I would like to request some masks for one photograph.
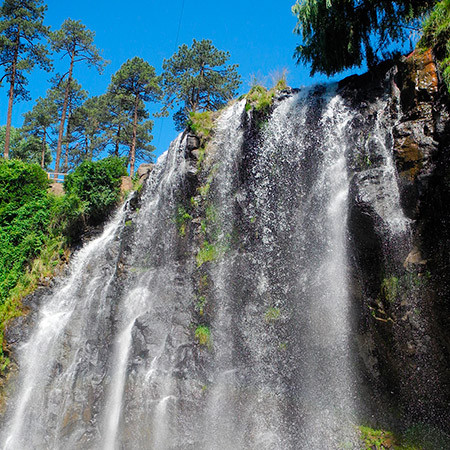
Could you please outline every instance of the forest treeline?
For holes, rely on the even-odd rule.
[[[219,109],[236,95],[241,82],[236,65],[228,64],[230,53],[215,48],[210,40],[194,41],[191,46],[183,44],[173,56],[164,60],[160,73],[148,62],[137,56],[126,61],[113,76],[104,94],[92,98],[75,77],[78,72],[87,68],[100,74],[108,63],[95,43],[95,32],[86,28],[79,20],[66,19],[58,30],[52,30],[45,23],[46,5],[43,0],[4,0],[0,10],[0,82],[8,89],[7,122],[0,129],[0,142],[5,160],[12,157],[39,164],[45,169],[53,161],[55,172],[67,172],[86,160],[92,160],[105,155],[126,156],[132,176],[137,160],[150,162],[154,148],[151,143],[154,123],[147,108],[149,102],[159,104],[159,116],[167,115],[174,106],[178,107],[174,119],[178,131],[185,126],[191,112]],[[450,1],[420,0],[373,1],[345,0],[298,0],[292,10],[297,19],[295,30],[303,39],[294,51],[297,62],[310,64],[312,73],[319,72],[329,75],[366,63],[370,67],[398,52],[398,43],[404,43],[413,33],[423,33],[419,46],[433,48],[442,68],[446,82],[450,85]],[[17,102],[30,99],[27,84],[35,68],[49,72],[48,89],[24,116],[23,126],[18,129],[11,126],[13,107]],[[54,73],[52,60],[58,58],[66,64],[62,73]]]
[[[164,60],[162,73],[158,74],[150,63],[137,56],[126,61],[112,77],[106,93],[92,98],[76,79],[77,71],[88,68],[101,74],[108,62],[95,44],[95,33],[77,20],[66,19],[59,30],[52,31],[45,23],[46,6],[42,0],[5,0],[0,10],[0,65],[3,72],[0,79],[8,88],[7,123],[0,131],[4,159],[19,158],[29,162],[37,162],[45,169],[54,157],[54,171],[66,173],[86,160],[92,160],[101,155],[126,156],[132,177],[135,169],[136,160],[150,161],[154,148],[151,144],[153,124],[146,106],[148,102],[161,103],[159,116],[167,115],[169,110],[176,105],[180,108],[174,116],[178,128],[182,128],[191,112],[219,108],[236,95],[240,80],[236,65],[227,64],[230,54],[216,49],[210,40],[194,41],[191,46],[181,45],[173,57]],[[31,72],[37,68],[51,73],[47,93],[37,99],[32,109],[25,114],[22,129],[16,129],[11,126],[14,103],[31,98],[27,86]],[[64,61],[66,66],[64,73],[54,73],[52,61],[56,57]]]

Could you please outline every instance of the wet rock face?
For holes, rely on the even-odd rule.
[[[226,448],[231,441],[234,448],[307,449],[336,448],[345,441],[333,434],[336,428],[344,430],[340,417],[357,417],[358,402],[369,404],[366,418],[400,406],[407,417],[445,424],[448,398],[448,359],[449,227],[448,212],[450,179],[448,169],[446,108],[435,70],[427,55],[414,55],[395,64],[387,62],[366,75],[344,80],[337,96],[322,86],[299,92],[284,90],[264,115],[246,110],[242,101],[223,111],[204,160],[197,137],[185,133],[174,142],[162,163],[141,173],[152,171],[139,196],[133,197],[109,241],[90,254],[73,284],[81,291],[73,300],[72,318],[48,369],[54,384],[50,390],[51,409],[40,398],[27,411],[45,440],[53,432],[72,448],[99,448],[103,439],[120,442],[123,448]],[[12,347],[28,340],[42,296],[27,298],[33,312],[7,331]],[[18,416],[19,430],[36,435],[29,422]],[[212,344],[208,333],[203,344],[197,331],[211,330]],[[29,380],[30,386],[41,376],[36,369]],[[55,310],[66,295],[56,295]],[[347,311],[354,312],[352,325]]]
[[[445,412],[450,404],[449,349],[449,301],[450,295],[448,270],[449,214],[443,205],[449,201],[449,142],[448,99],[430,52],[414,53],[396,63],[387,63],[360,77],[352,77],[341,82],[341,93],[351,107],[359,110],[351,123],[355,153],[348,156],[349,171],[353,174],[351,183],[349,228],[351,247],[353,300],[360,305],[358,346],[362,365],[382,395],[387,394],[387,401],[401,406],[413,418],[449,425]],[[396,217],[393,211],[401,211]]]

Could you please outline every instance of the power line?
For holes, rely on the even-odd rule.
[[[185,0],[182,0],[181,12],[180,13],[177,30],[176,36],[174,50],[173,52],[174,54],[177,48],[181,27],[183,16],[185,4]],[[163,127],[164,121],[164,117],[162,117],[161,120],[157,146],[159,147],[160,142],[162,134]]]

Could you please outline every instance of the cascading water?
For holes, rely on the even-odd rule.
[[[127,223],[125,208],[118,213],[101,236],[89,244],[72,260],[70,273],[43,302],[34,331],[19,353],[20,375],[2,435],[4,449],[70,448],[75,449],[293,449],[358,448],[353,425],[358,407],[358,395],[351,357],[351,312],[348,283],[347,242],[349,123],[354,114],[331,88],[316,87],[279,101],[268,121],[259,123],[258,138],[247,135],[252,117],[245,110],[245,100],[228,107],[217,120],[214,138],[209,144],[201,196],[196,194],[184,136],[180,136],[160,159],[150,177],[140,210],[134,213],[132,226]],[[201,201],[207,218],[186,217],[192,222],[189,236],[177,229],[177,215],[191,194],[193,206]],[[211,336],[207,346],[196,343],[194,333],[199,321],[207,321]],[[202,262],[199,248],[213,252],[213,256]],[[386,157],[381,164],[385,170],[392,160]],[[398,201],[389,211],[399,210]]]

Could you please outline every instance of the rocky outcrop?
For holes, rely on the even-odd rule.
[[[450,404],[449,333],[449,216],[448,212],[450,159],[449,146],[450,128],[447,95],[430,51],[424,53],[415,52],[399,61],[386,63],[360,77],[352,77],[341,82],[341,92],[347,102],[360,111],[353,121],[355,154],[349,157],[349,170],[353,171],[349,228],[353,251],[353,297],[360,306],[358,346],[364,370],[387,402],[403,408],[406,417],[435,422],[448,427],[448,408]],[[387,173],[379,168],[390,156],[383,149],[393,149],[393,170]],[[392,217],[388,207],[398,200],[404,217]],[[375,122],[379,123],[379,131],[375,139],[370,134]],[[385,187],[393,181],[398,187],[398,193]]]

